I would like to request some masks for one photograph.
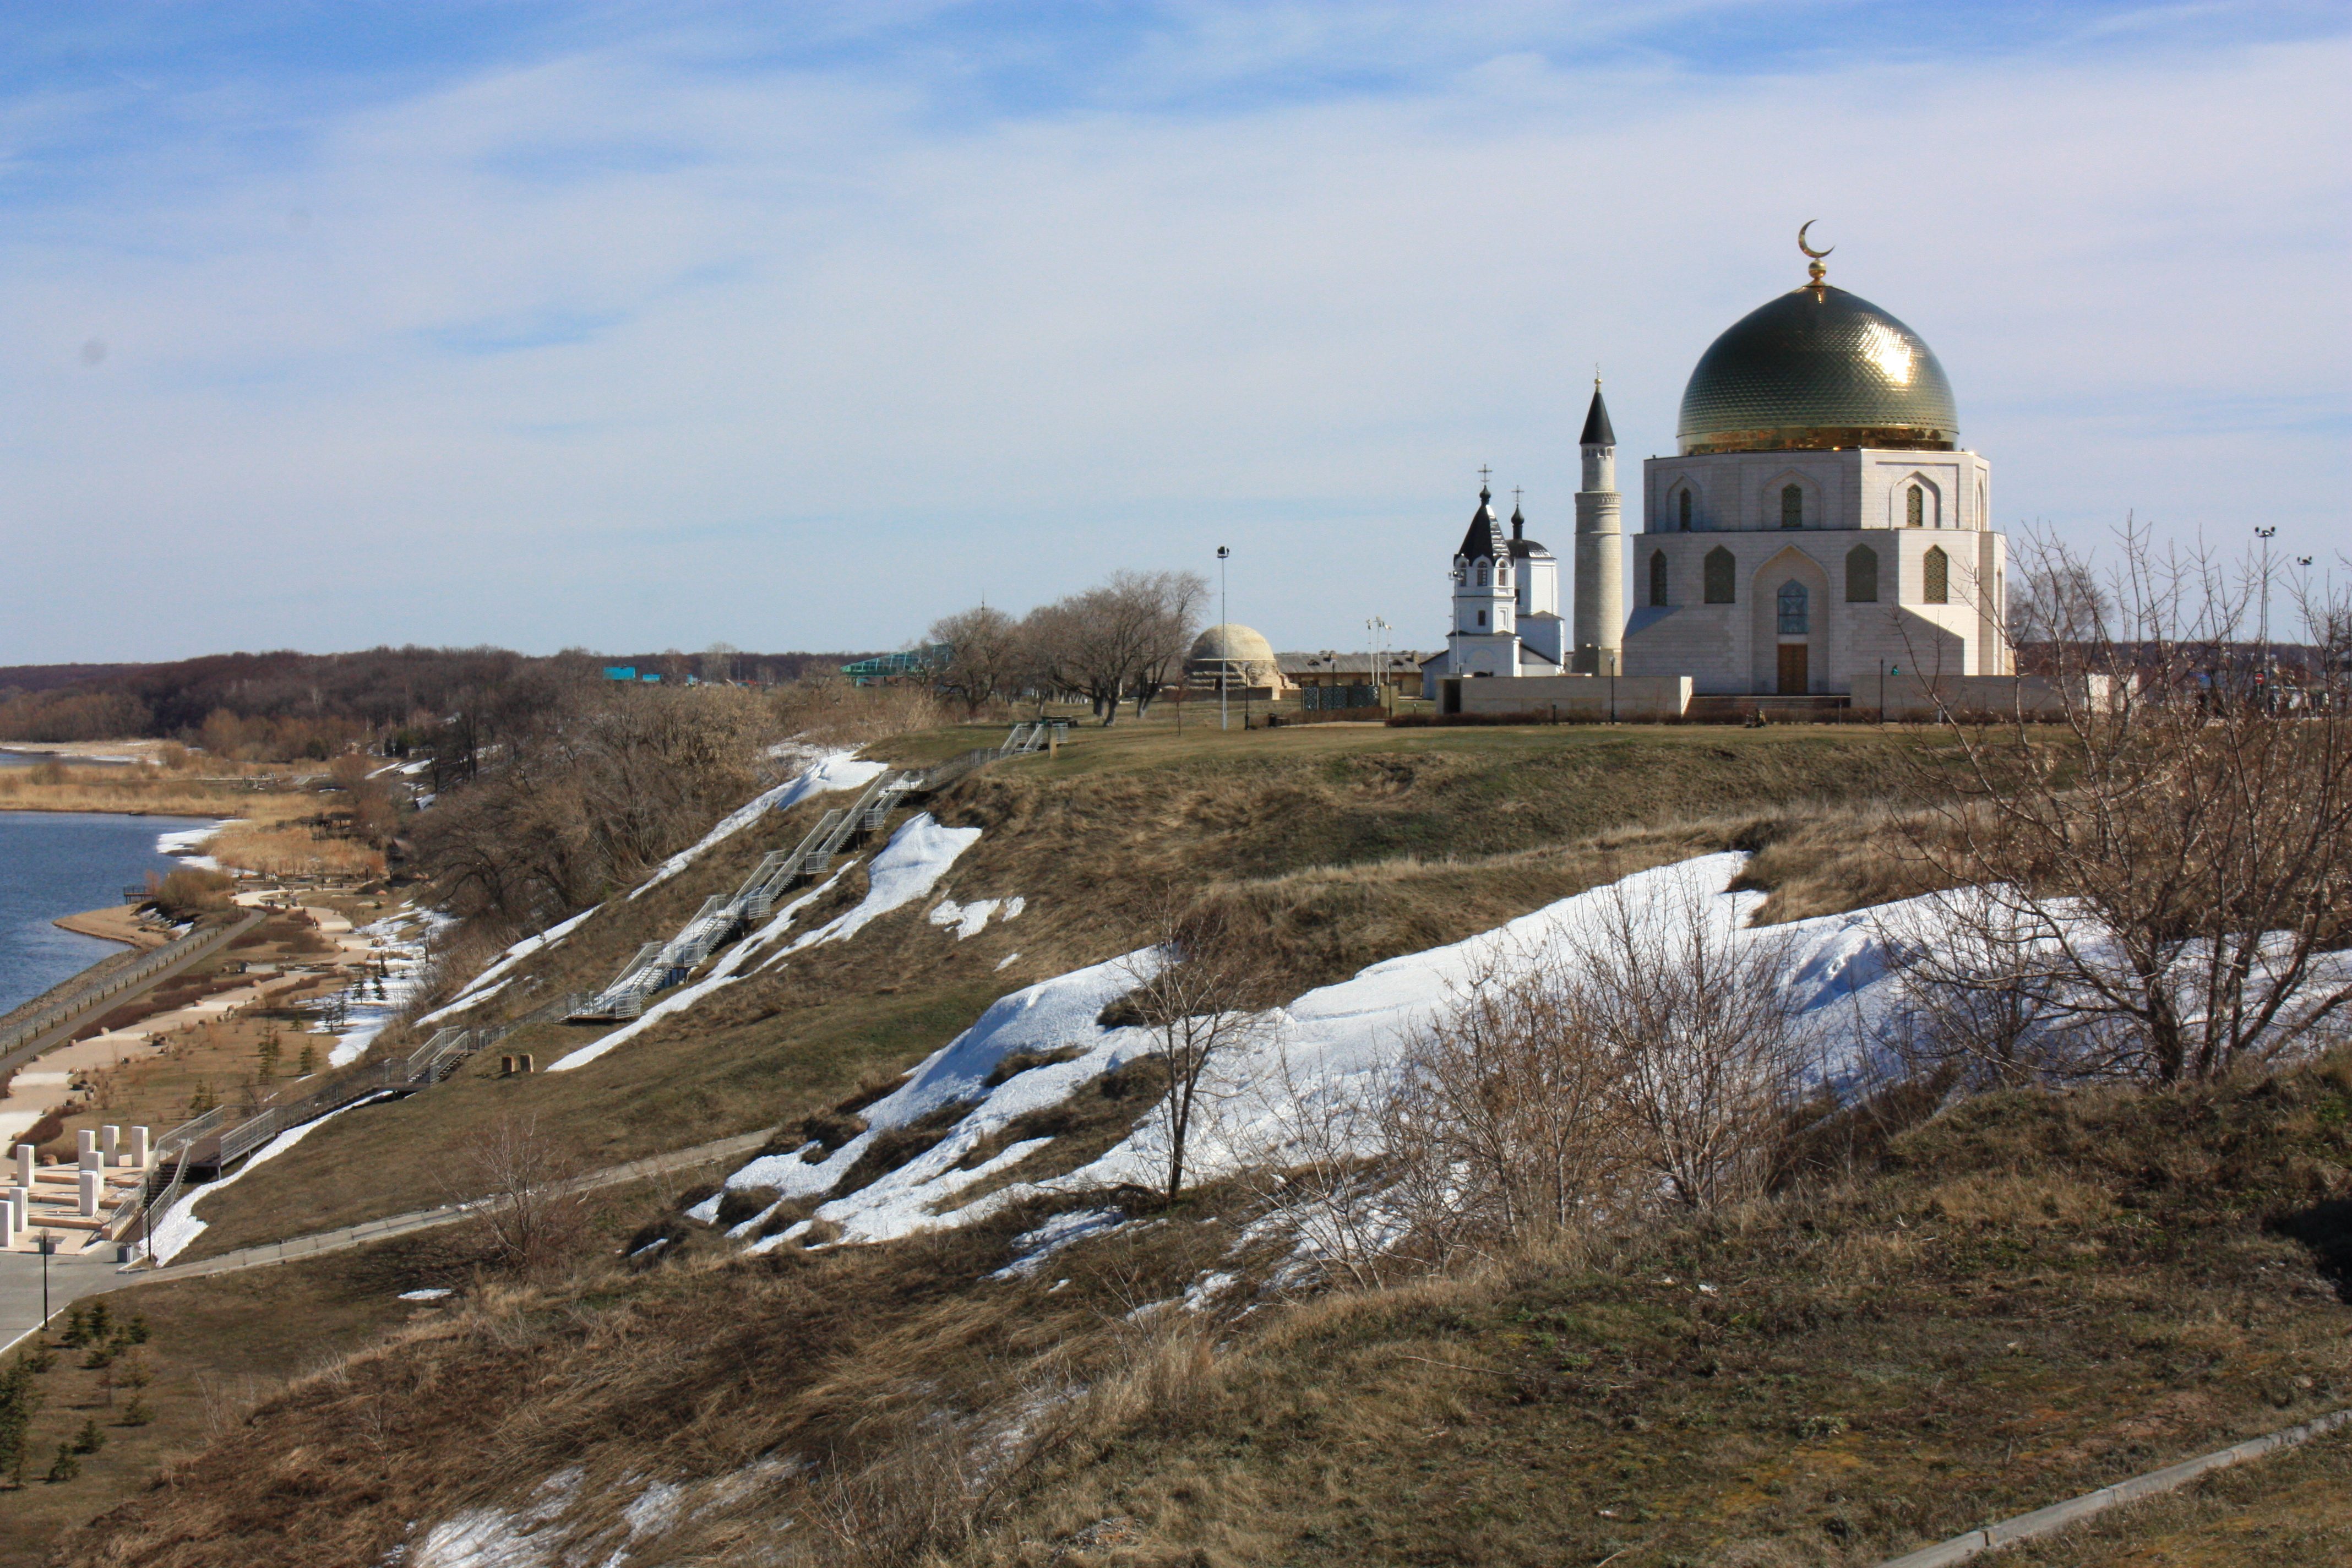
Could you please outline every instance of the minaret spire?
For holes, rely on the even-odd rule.
[[[1576,521],[1572,669],[1580,674],[1603,675],[1621,673],[1623,623],[1623,541],[1620,521],[1622,502],[1614,482],[1614,438],[1597,365],[1592,397],[1580,439],[1583,484],[1575,498]]]

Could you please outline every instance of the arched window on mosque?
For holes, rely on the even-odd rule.
[[[1654,551],[1649,561],[1649,604],[1655,607],[1664,607],[1667,604],[1668,562],[1664,551]]]
[[[1978,512],[1976,525],[1979,529],[1986,529],[1990,527],[1989,517],[1989,498],[1985,487],[1980,484],[1978,492]]]
[[[1926,494],[1923,487],[1915,483],[1908,488],[1906,500],[1906,526],[1916,529],[1925,525]]]
[[[1732,552],[1727,548],[1719,547],[1708,552],[1704,561],[1704,601],[1708,604],[1733,604],[1736,598],[1735,586],[1736,562]]]
[[[1803,493],[1801,488],[1795,484],[1784,485],[1780,492],[1780,526],[1784,529],[1800,529],[1803,522]]]
[[[1478,586],[1486,586],[1489,583],[1489,566],[1483,563],[1477,567],[1476,579]]]
[[[1949,559],[1941,547],[1930,547],[1923,559],[1923,603],[1944,605],[1949,602]]]
[[[1867,545],[1858,545],[1847,553],[1845,566],[1845,601],[1849,603],[1875,603],[1878,599],[1878,558],[1874,551]]]
[[[1677,500],[1679,530],[1683,531],[1690,531],[1693,525],[1693,500],[1691,490],[1685,489],[1679,492]]]
[[[1783,584],[1777,595],[1777,630],[1780,635],[1807,635],[1809,631],[1809,595],[1803,584],[1793,579]]]

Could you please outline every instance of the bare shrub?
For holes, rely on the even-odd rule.
[[[525,1279],[543,1282],[564,1274],[585,1254],[590,1215],[588,1199],[577,1184],[581,1167],[570,1152],[541,1129],[536,1115],[499,1117],[466,1146],[443,1179],[447,1200],[474,1206],[478,1228],[500,1267]]]
[[[1595,930],[1570,944],[1571,973],[1581,994],[1578,1016],[1618,1070],[1615,1095],[1632,1129],[1632,1163],[1659,1181],[1671,1199],[1690,1208],[1713,1208],[1759,1194],[1769,1173],[1774,1148],[1801,1088],[1803,1042],[1792,1004],[1781,984],[1789,955],[1778,936],[1735,931],[1717,904],[1685,879],[1663,896],[1648,900],[1620,884],[1601,893],[1604,913]]]
[[[1497,1247],[1570,1243],[1599,1219],[1622,1220],[1659,1203],[1710,1210],[1763,1192],[1802,1084],[1803,1037],[1781,982],[1787,952],[1775,935],[1735,931],[1707,891],[1685,881],[1641,892],[1622,884],[1597,892],[1598,918],[1554,954],[1505,954],[1476,974],[1410,1052],[1385,1116],[1395,1203],[1431,1263]]]
[[[802,742],[830,747],[860,744],[938,727],[949,722],[950,715],[931,691],[919,685],[887,684],[859,686],[832,670],[816,671],[790,686],[779,689],[773,698],[774,728]]]
[[[233,879],[223,872],[207,868],[189,866],[175,868],[159,877],[151,871],[146,878],[147,900],[165,917],[178,921],[229,908]]]
[[[2252,637],[2255,606],[2269,595],[2268,566],[2232,569],[2209,556],[2157,551],[2145,533],[2126,530],[2106,573],[2054,542],[2036,542],[2028,574],[2034,587],[2021,626],[2043,640],[2017,650],[2021,664],[2046,671],[2065,703],[2057,724],[1944,722],[1964,760],[1962,795],[1912,843],[1945,879],[1985,889],[1982,900],[1961,908],[1965,943],[1994,956],[1993,977],[2025,993],[2032,1009],[2064,1018],[2068,1065],[2169,1082],[2208,1079],[2340,1031],[2352,1001],[2352,970],[2336,952],[2352,941],[2352,688],[2347,688],[2345,605],[2306,598],[2300,609],[2315,644],[2283,662]],[[1946,984],[1941,993],[1978,1015],[1995,994]]]
[[[1589,1018],[1592,988],[1580,974],[1551,966],[1510,974],[1492,964],[1472,981],[1417,1045],[1405,1077],[1388,1098],[1384,1142],[1397,1158],[1399,1206],[1412,1216],[1415,1242],[1437,1262],[1466,1251],[1565,1237],[1582,1231],[1598,1206],[1619,1200],[1633,1156],[1622,1077],[1623,1068]]]

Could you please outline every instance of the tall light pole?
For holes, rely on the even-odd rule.
[[[1228,676],[1230,668],[1230,624],[1226,581],[1227,564],[1231,552],[1228,547],[1220,545],[1215,552],[1220,569],[1220,637],[1219,658],[1220,730],[1229,730],[1229,711],[1227,695]]]
[[[1384,640],[1381,634],[1391,628],[1382,617],[1376,615],[1367,619],[1369,670],[1373,688],[1375,705],[1385,707],[1381,656]]]
[[[2268,612],[2270,593],[2271,549],[2269,542],[2276,533],[2275,526],[2255,528],[2256,536],[2262,542],[2260,605],[2260,643],[2256,678],[2263,705],[2266,712],[2270,707]]]

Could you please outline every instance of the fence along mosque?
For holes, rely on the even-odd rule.
[[[1799,231],[1811,279],[1735,322],[1701,356],[1682,396],[1675,454],[1643,464],[1643,531],[1629,540],[1620,530],[1613,431],[1598,379],[1580,437],[1582,486],[1576,497],[1573,622],[1562,628],[1555,557],[1530,539],[1516,506],[1507,538],[1486,488],[1453,564],[1453,631],[1425,673],[1446,710],[1538,710],[1598,700],[1597,678],[1619,677],[1619,701],[1682,711],[1692,695],[1853,700],[1881,707],[1875,685],[1895,673],[1884,706],[1998,705],[2050,695],[2015,683],[2000,628],[2006,585],[2006,539],[1990,525],[1990,463],[1959,445],[1956,400],[1940,363],[1917,333],[1879,307],[1826,282],[1826,268]],[[1634,606],[1622,607],[1629,544]]]

